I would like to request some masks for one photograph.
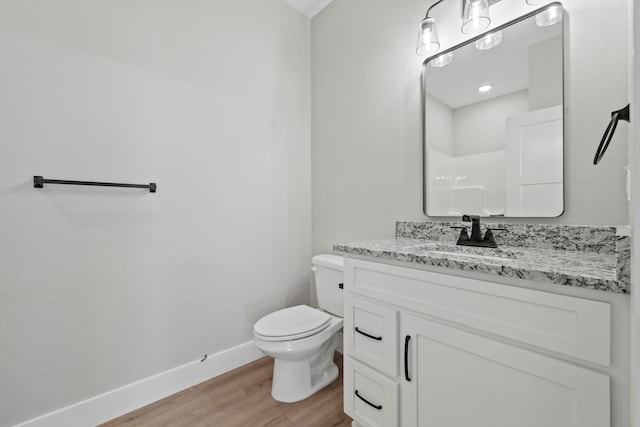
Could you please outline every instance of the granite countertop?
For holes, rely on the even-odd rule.
[[[618,234],[615,227],[581,227],[585,241],[572,244],[569,249],[557,249],[553,240],[567,235],[576,236],[576,230],[566,229],[572,226],[535,226],[547,233],[547,239],[539,238],[540,244],[535,244],[528,240],[529,245],[519,245],[512,239],[503,239],[509,244],[499,244],[498,249],[455,246],[455,239],[430,239],[427,233],[406,232],[407,221],[396,224],[396,238],[362,241],[333,245],[333,251],[348,255],[356,255],[495,275],[624,294],[629,293],[629,238]],[[450,224],[442,223],[435,226],[449,228]],[[441,236],[451,233],[437,233]]]

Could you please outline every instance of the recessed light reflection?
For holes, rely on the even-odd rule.
[[[491,90],[493,86],[489,84],[481,86],[477,89],[477,90],[482,93],[487,92]]]

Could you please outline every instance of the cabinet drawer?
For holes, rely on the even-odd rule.
[[[398,383],[345,355],[344,360],[344,407],[347,414],[364,427],[398,427],[398,414],[399,388]]]
[[[397,345],[398,315],[396,310],[346,295],[344,299],[344,308],[345,312],[344,323],[344,343],[345,353],[381,372],[392,377],[397,376]]]
[[[610,365],[611,329],[611,309],[609,303],[568,296],[439,273],[347,258],[345,262],[345,286],[349,291],[429,315],[574,357],[604,365]]]

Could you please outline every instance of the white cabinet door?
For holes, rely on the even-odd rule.
[[[403,355],[401,374],[401,426],[408,427],[605,427],[610,426],[610,393],[609,376],[566,362],[441,324],[410,316],[401,315],[400,324],[402,347],[409,336],[406,348],[401,348]],[[404,362],[405,349],[408,366]]]

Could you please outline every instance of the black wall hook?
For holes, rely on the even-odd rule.
[[[600,143],[597,149],[593,162],[594,166],[598,164],[604,155],[614,134],[619,120],[630,122],[630,103],[627,106],[619,110],[615,111],[611,113],[612,118],[607,127]]]

